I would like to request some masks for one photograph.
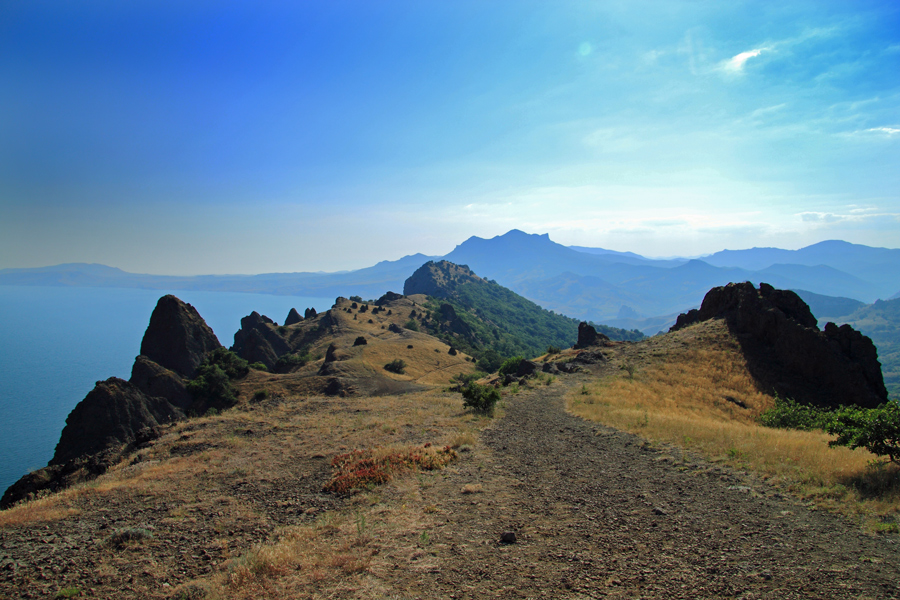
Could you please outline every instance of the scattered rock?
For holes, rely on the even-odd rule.
[[[607,358],[602,352],[593,352],[585,351],[578,354],[572,361],[573,362],[581,364],[596,364],[606,362]]]
[[[367,341],[365,337],[363,336],[358,336],[355,340],[353,346],[367,345]]]
[[[516,543],[517,539],[516,532],[509,531],[502,533],[500,539],[501,543],[506,544],[512,544]]]

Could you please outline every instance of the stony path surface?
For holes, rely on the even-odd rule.
[[[564,385],[523,392],[508,402],[505,416],[482,435],[489,451],[464,459],[458,471],[425,491],[437,507],[433,558],[425,555],[409,574],[409,586],[428,598],[539,597],[564,598],[900,598],[900,549],[893,539],[865,534],[841,518],[805,508],[767,488],[707,463],[671,457],[634,436],[583,421],[563,411]],[[518,533],[516,544],[499,544],[500,533],[509,530]],[[481,486],[481,493],[461,493],[460,485],[471,486]]]

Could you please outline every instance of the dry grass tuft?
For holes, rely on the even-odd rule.
[[[772,429],[757,424],[756,419],[765,410],[774,405],[774,398],[758,391],[736,342],[723,334],[699,348],[687,348],[658,355],[658,360],[645,362],[632,373],[623,372],[570,392],[566,406],[576,415],[636,434],[653,441],[664,442],[699,452],[709,459],[752,471],[801,497],[846,514],[889,516],[900,514],[900,478],[896,466],[878,466],[873,455],[862,449],[829,448],[827,444],[831,437],[822,432]]]
[[[334,472],[330,480],[324,487],[324,491],[342,494],[354,490],[390,481],[397,473],[414,470],[434,470],[442,468],[457,458],[456,452],[448,446],[439,449],[429,444],[419,447],[396,447],[384,448],[378,447],[368,450],[356,450],[336,456],[332,461]]]
[[[483,489],[481,484],[467,484],[462,487],[461,494],[473,494],[482,493]]]

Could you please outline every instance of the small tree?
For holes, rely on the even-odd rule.
[[[887,456],[891,462],[900,464],[900,406],[895,402],[889,402],[876,408],[868,409],[853,407],[844,407],[834,412],[831,419],[824,425],[826,431],[838,437],[829,443],[830,446],[847,446],[852,449],[863,447],[877,456]]]
[[[384,369],[394,373],[400,374],[404,374],[406,365],[405,361],[401,359],[396,359],[384,365]]]
[[[500,399],[500,394],[494,387],[471,383],[461,391],[464,399],[463,407],[471,408],[477,413],[487,415],[492,415],[496,404]]]
[[[516,356],[506,360],[499,368],[499,374],[502,375],[508,375],[506,374],[515,375],[516,374],[521,364],[525,359],[521,356]]]

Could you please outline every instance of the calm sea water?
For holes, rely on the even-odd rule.
[[[0,455],[0,494],[26,472],[45,466],[52,456],[66,417],[72,409],[93,387],[95,382],[113,376],[128,379],[152,311],[161,296],[170,293],[193,305],[211,327],[223,345],[231,346],[241,318],[254,310],[282,324],[292,306],[302,313],[309,306],[321,311],[331,307],[334,299],[237,293],[147,290],[75,287],[0,286]]]

